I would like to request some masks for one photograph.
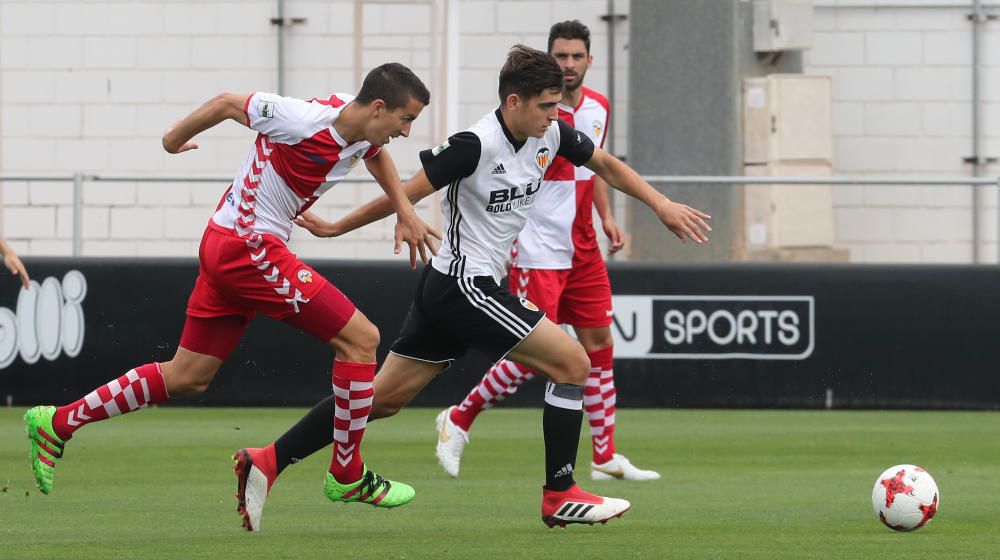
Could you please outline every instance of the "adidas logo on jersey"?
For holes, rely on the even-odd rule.
[[[500,163],[492,170],[491,174],[493,175],[506,174],[506,171],[502,163]]]
[[[572,474],[574,470],[572,464],[567,464],[558,470],[554,477],[554,478],[558,478],[563,476],[567,476]]]

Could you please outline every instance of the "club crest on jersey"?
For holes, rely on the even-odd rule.
[[[264,101],[259,106],[259,113],[262,117],[269,118],[273,118],[274,114],[274,102]]]
[[[297,277],[300,282],[305,283],[313,283],[313,278],[312,273],[308,270],[302,269],[297,272]]]
[[[536,154],[536,162],[538,166],[542,169],[546,169],[549,164],[550,158],[550,150],[546,147],[541,147]]]
[[[449,147],[450,147],[449,141],[445,141],[445,142],[431,150],[432,156],[437,156]]]
[[[594,133],[596,138],[600,139],[603,128],[603,123],[596,119],[593,123],[593,127]]]
[[[355,153],[350,159],[348,163],[349,167],[353,168],[354,167],[355,167],[361,158],[361,156],[359,153]]]
[[[535,311],[536,313],[540,309],[533,303],[525,298],[521,297],[519,299],[522,306],[531,311]]]

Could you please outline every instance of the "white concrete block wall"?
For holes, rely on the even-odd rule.
[[[199,136],[200,149],[174,157],[162,151],[159,138],[165,127],[220,91],[274,90],[277,86],[276,31],[270,20],[277,12],[275,0],[227,2],[192,0],[111,0],[82,2],[67,0],[0,0],[0,173],[198,175],[227,177],[237,170],[254,134],[229,122]],[[607,24],[599,19],[607,10],[606,0],[457,0],[460,27],[458,127],[466,127],[497,105],[496,78],[508,48],[519,41],[544,49],[549,25],[557,20],[579,18],[592,29],[594,64],[586,85],[607,92]],[[83,249],[84,255],[195,256],[200,235],[226,186],[218,183],[86,183],[84,188]],[[439,143],[447,132],[434,130],[441,93],[432,81],[431,6],[425,2],[404,0],[396,3],[371,2],[363,7],[362,70],[391,60],[406,63],[432,88],[432,104],[416,122],[410,138],[393,141],[389,149],[405,179],[419,167],[418,150]],[[305,23],[286,28],[286,95],[308,98],[355,90],[354,2],[286,0],[286,17],[307,18]],[[25,255],[69,254],[73,235],[71,183],[2,183],[4,235]],[[392,258],[392,220],[336,240],[316,240],[303,231],[293,235],[292,248],[305,257]],[[617,153],[625,154],[628,23],[618,23],[614,133]],[[344,184],[325,196],[314,210],[336,219],[381,192],[376,185]],[[435,196],[417,209],[429,222],[440,224]],[[618,0],[616,10],[628,13],[628,1]]]
[[[814,46],[806,55],[807,72],[833,76],[834,171],[839,175],[902,176],[970,176],[971,168],[961,160],[971,154],[971,24],[967,19],[968,3],[955,1],[952,7],[905,7],[882,1],[882,7],[837,6],[836,1],[823,1],[815,8]],[[905,262],[946,263],[972,262],[972,187],[910,187],[854,186],[834,188],[837,246],[850,249],[852,262]],[[992,22],[982,25],[982,156],[1000,157],[1000,24]],[[983,192],[980,257],[986,262],[997,262],[997,211],[994,187]],[[995,164],[986,171],[995,176],[1000,170]]]

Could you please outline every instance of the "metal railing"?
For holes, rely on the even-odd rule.
[[[846,185],[867,186],[945,186],[998,187],[997,225],[998,229],[998,263],[1000,263],[1000,177],[904,177],[833,176],[821,177],[787,177],[706,176],[663,175],[642,176],[647,182],[654,183],[718,185],[820,185],[842,186]],[[72,256],[81,256],[83,238],[82,231],[83,187],[85,182],[108,182],[207,183],[228,183],[232,181],[232,176],[162,176],[140,175],[114,175],[75,173],[60,175],[0,174],[0,182],[73,182],[72,207],[73,224],[72,247]],[[372,177],[345,178],[341,183],[375,183]],[[978,253],[979,247],[973,247],[973,254]]]

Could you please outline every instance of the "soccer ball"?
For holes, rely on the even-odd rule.
[[[934,517],[939,507],[940,495],[935,481],[927,471],[914,465],[904,464],[891,467],[883,472],[876,480],[872,493],[872,501],[875,513],[883,524],[896,531],[911,531],[922,527]]]

